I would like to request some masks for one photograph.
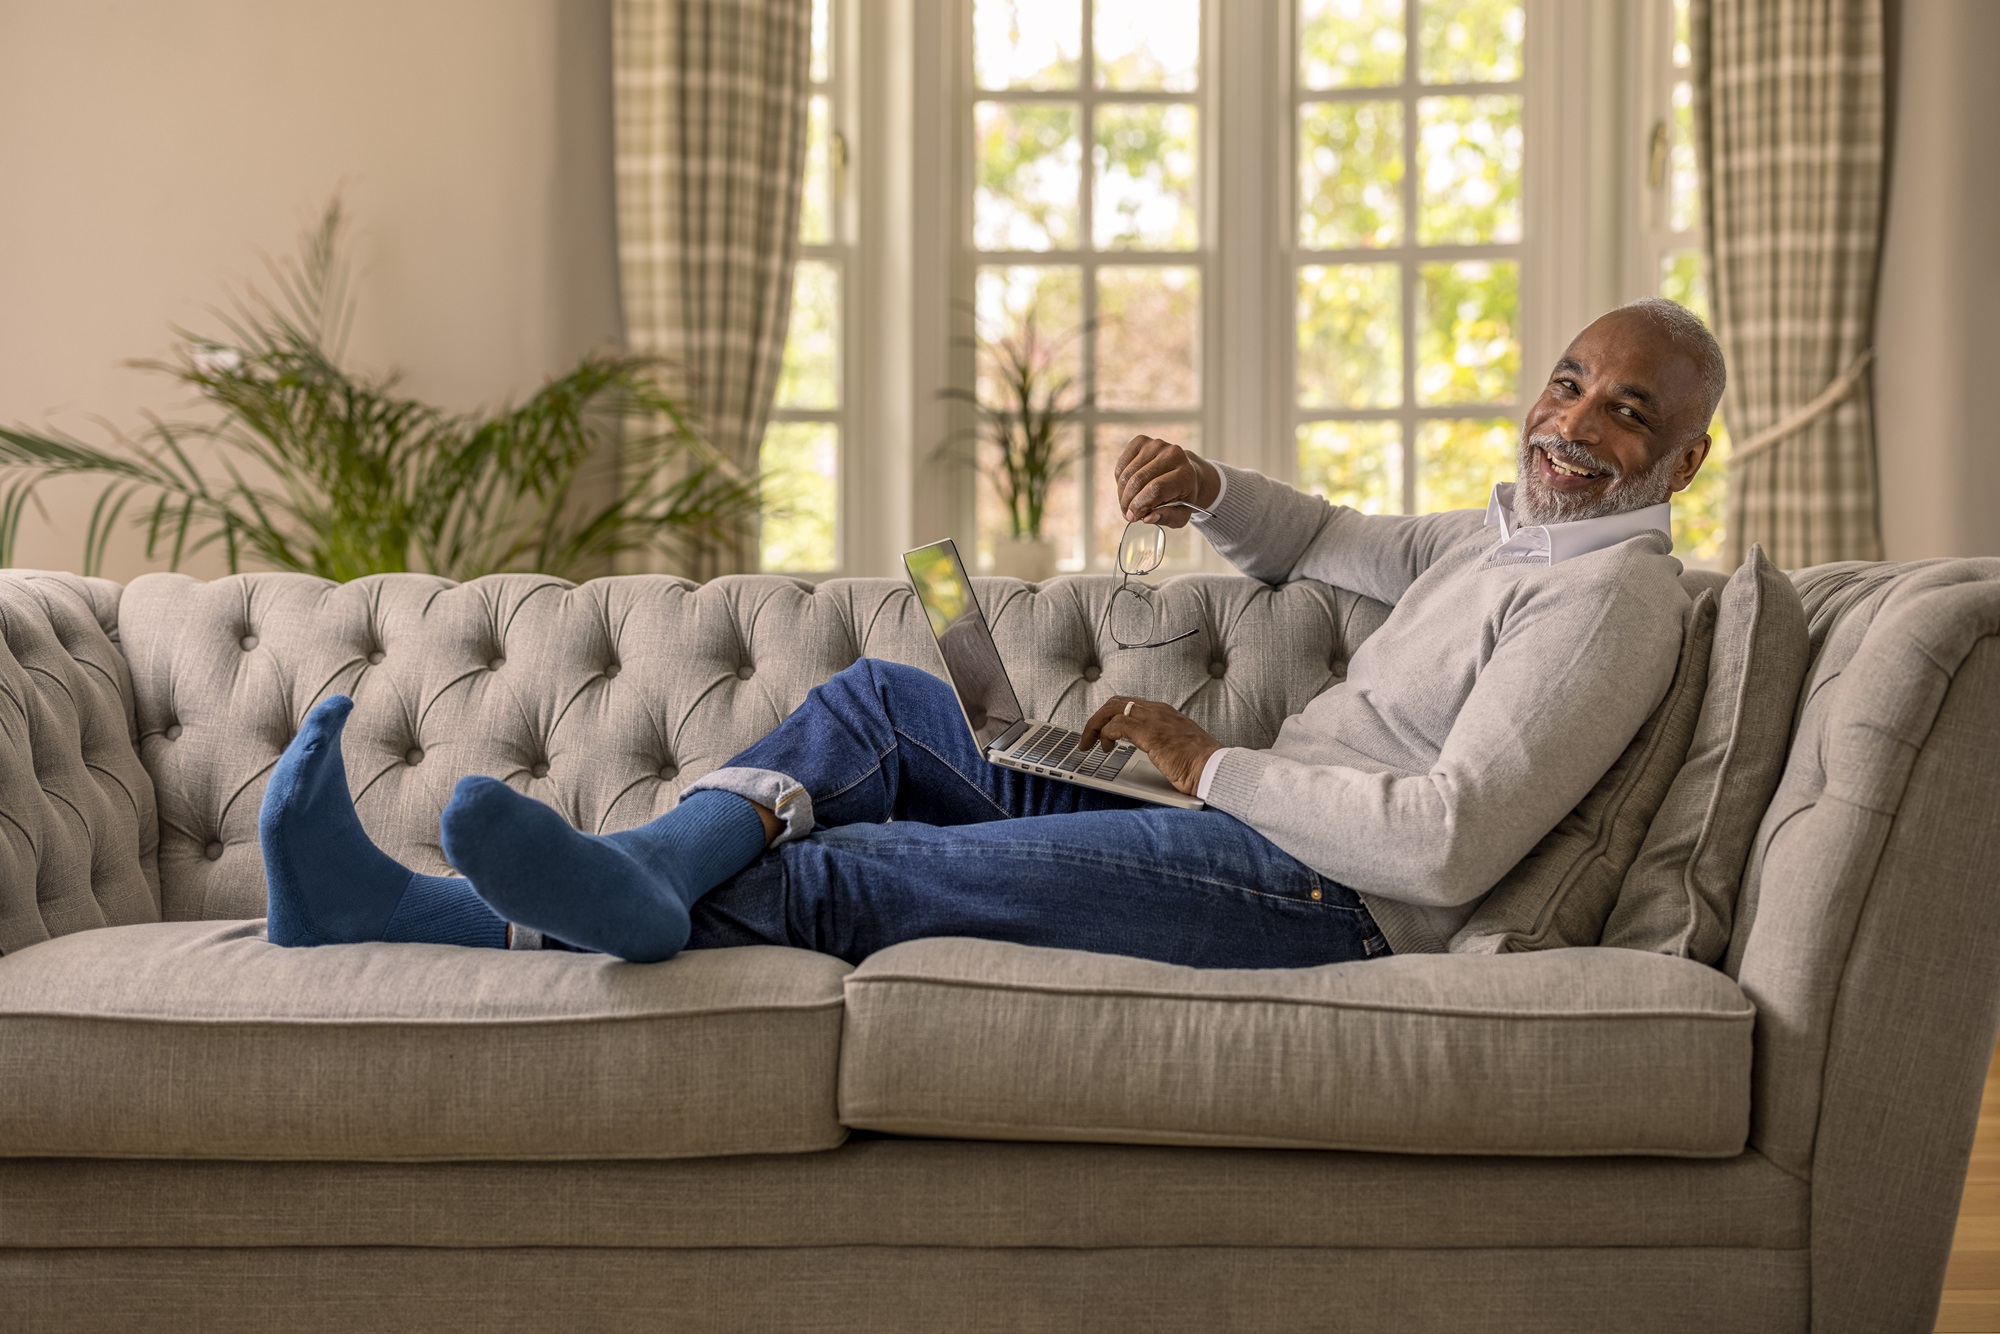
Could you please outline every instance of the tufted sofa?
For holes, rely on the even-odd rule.
[[[694,952],[662,965],[404,944],[282,951],[263,942],[256,812],[265,775],[308,707],[331,690],[356,697],[344,751],[361,818],[385,848],[420,871],[444,872],[435,819],[458,774],[496,774],[595,831],[642,823],[862,654],[936,668],[922,616],[892,581],[489,578],[461,586],[410,574],[337,585],[294,575],[108,582],[17,570],[0,578],[0,1328],[46,1330],[714,1328],[947,1329],[1926,1330],[1935,1311],[2000,998],[2000,560],[1802,571],[1814,647],[1785,776],[1758,835],[1726,968],[1617,949],[1410,957],[1295,971],[1213,972],[959,939],[910,942],[858,965],[778,947]],[[1109,580],[979,583],[1030,710],[1074,722],[1114,691],[1173,700],[1227,743],[1257,745],[1330,681],[1387,611],[1340,589],[1188,576],[1165,585],[1166,614],[1203,631],[1161,651],[1104,654],[1093,637]]]

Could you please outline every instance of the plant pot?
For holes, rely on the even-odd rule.
[[[1032,583],[1050,579],[1056,572],[1056,547],[1053,540],[1044,538],[1012,538],[995,540],[993,573],[998,576],[1015,578]]]

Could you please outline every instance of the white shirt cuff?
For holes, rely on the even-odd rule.
[[[1219,483],[1217,492],[1207,510],[1211,514],[1219,507],[1226,492],[1228,484],[1227,475],[1209,461],[1204,458],[1203,463],[1214,469]],[[1202,513],[1196,513],[1193,517],[1194,521],[1200,523],[1205,517]]]
[[[1223,747],[1217,749],[1206,761],[1197,786],[1196,797],[1202,801],[1207,802],[1212,783],[1223,757],[1231,748]]]

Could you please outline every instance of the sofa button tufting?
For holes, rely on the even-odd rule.
[[[1094,663],[1083,668],[1081,675],[1084,681],[1093,683],[1101,678],[1101,668]]]
[[[1226,665],[1222,660],[1214,660],[1207,666],[1210,677],[1220,679],[1225,675]]]
[[[737,669],[736,674],[740,680],[747,681],[753,678],[755,674],[755,668],[746,662]]]
[[[613,662],[606,665],[603,670],[602,675],[607,679],[615,678],[619,674],[621,669],[620,664]]]
[[[676,778],[678,773],[677,766],[669,762],[661,765],[657,771],[657,777],[663,781],[670,781]]]
[[[372,665],[378,665],[384,661],[386,655],[383,649],[377,647],[369,652],[366,656],[367,662]]]
[[[164,737],[169,740],[177,740],[182,734],[182,726],[177,722],[168,726],[163,733]]]
[[[224,845],[219,841],[211,841],[204,847],[204,855],[207,860],[214,861],[219,860],[224,850]]]
[[[487,664],[488,670],[497,671],[504,667],[506,660],[504,656],[497,655],[490,659]]]
[[[413,746],[406,753],[404,757],[406,764],[413,766],[420,764],[424,758],[425,753],[422,748]]]
[[[530,769],[531,776],[538,779],[546,777],[550,770],[547,761],[540,761],[532,765]]]
[[[242,650],[251,651],[258,647],[259,639],[255,633],[249,633],[242,636],[239,642]]]

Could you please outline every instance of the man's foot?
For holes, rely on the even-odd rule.
[[[424,942],[505,947],[508,926],[475,896],[464,880],[415,874],[374,846],[353,810],[339,740],[353,701],[334,694],[312,709],[268,780],[259,818],[260,841],[267,873],[267,938],[274,944],[294,946],[380,941]]]
[[[700,895],[749,864],[766,845],[765,827],[751,801],[712,789],[696,792],[666,815],[642,828],[602,837],[576,831],[553,809],[490,778],[461,778],[441,820],[442,844],[452,863],[468,876],[480,897],[499,915],[576,946],[637,962],[655,962],[675,956],[688,942],[690,907]]]

